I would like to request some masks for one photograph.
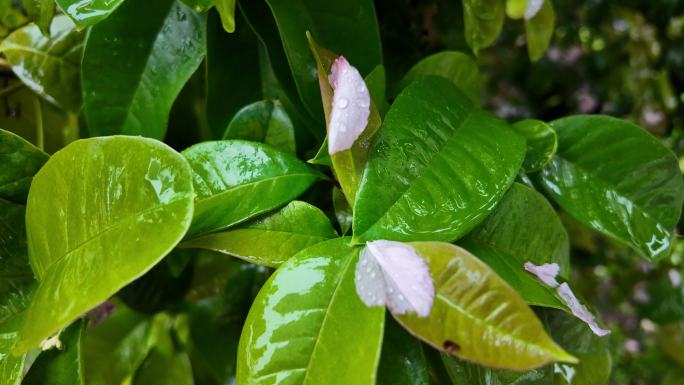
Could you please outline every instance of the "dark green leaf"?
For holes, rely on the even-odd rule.
[[[476,54],[479,50],[492,44],[498,37],[503,27],[505,12],[505,4],[503,0],[461,0],[463,5],[466,41]]]
[[[237,139],[261,142],[266,144],[278,150],[292,153],[296,153],[294,130],[292,122],[279,101],[267,100],[251,104],[239,110],[230,122],[222,139]]]
[[[201,143],[186,149],[183,153],[193,169],[193,177],[197,196],[193,221],[189,235],[193,237],[205,233],[223,229],[247,220],[284,204],[295,198],[322,176],[293,156],[273,149],[260,143],[240,141],[216,141]]]
[[[546,334],[540,321],[526,303],[511,287],[486,265],[468,252],[454,245],[438,242],[415,242],[410,244],[428,264],[435,286],[435,297],[431,312],[425,319],[415,314],[397,316],[398,321],[410,331],[434,347],[470,361],[486,366],[516,370],[533,369],[554,361],[572,362],[576,359],[561,348]]]
[[[84,35],[76,30],[70,20],[62,15],[53,19],[50,31],[50,37],[44,36],[38,26],[31,24],[15,31],[0,44],[0,50],[6,57],[16,75],[30,88],[46,100],[65,110],[78,111],[81,103],[80,81],[79,77]]]
[[[62,347],[58,349],[54,348],[41,353],[31,367],[28,373],[22,383],[24,385],[84,385],[83,352],[83,340],[85,329],[85,321],[81,320],[66,328],[59,336]]]
[[[193,385],[192,369],[189,358],[186,352],[176,351],[168,353],[155,349],[150,354],[138,370],[132,383],[134,385]]]
[[[165,145],[152,139],[117,136],[106,138],[96,138],[77,141],[52,156],[34,178],[28,198],[26,222],[31,266],[40,283],[22,326],[16,348],[16,352],[24,352],[36,346],[43,340],[107,298],[154,266],[180,241],[190,225],[193,205],[193,191],[191,170],[184,158]]]
[[[200,248],[208,249],[234,256],[256,264],[272,267],[278,266],[305,248],[337,236],[326,215],[317,208],[304,202],[293,201],[278,212],[223,232],[214,233],[182,243],[181,247]]]
[[[4,165],[0,171],[0,199],[5,199],[20,203],[25,202],[33,176],[43,165],[49,159],[48,155],[13,133],[0,129],[0,164]]]
[[[557,154],[541,173],[541,184],[549,195],[566,211],[584,224],[600,232],[627,244],[649,260],[656,260],[668,255],[672,241],[672,231],[680,216],[684,194],[684,184],[677,160],[669,150],[641,128],[625,121],[605,116],[574,116],[554,121],[551,125],[558,134],[559,146]]]
[[[358,249],[351,248],[349,238],[341,238],[321,243],[303,251],[283,264],[266,283],[255,300],[250,311],[241,337],[238,354],[237,384],[262,384],[285,383],[289,384],[364,385],[374,383],[382,339],[384,308],[366,308],[356,293],[354,282],[354,268],[358,259]]]
[[[442,353],[442,359],[449,375],[452,381],[453,385],[555,385],[554,380],[553,365],[548,365],[540,368],[524,371],[511,371],[488,368],[459,359]]]
[[[428,385],[428,368],[421,343],[406,331],[395,321],[390,317],[386,321],[380,364],[378,370],[377,385]]]
[[[557,149],[557,136],[554,130],[546,123],[538,120],[531,119],[527,119],[515,123],[511,126],[526,139],[527,146],[527,150],[523,166],[523,170],[528,173],[536,172],[542,169],[551,160]]]
[[[127,1],[110,17],[92,28],[87,39],[82,64],[82,76],[84,96],[83,114],[91,135],[131,134],[163,139],[166,131],[168,116],[173,102],[185,84],[201,63],[205,54],[205,18],[176,0],[147,0],[142,2]]]
[[[528,53],[531,61],[536,61],[540,59],[549,46],[553,35],[555,24],[555,14],[551,0],[544,0],[541,8],[534,17],[525,21],[526,38]]]
[[[64,13],[69,16],[80,29],[83,29],[91,25],[95,24],[109,16],[124,0],[55,0]]]
[[[354,213],[354,235],[357,241],[384,239],[405,241],[416,240],[436,240],[453,241],[466,233],[487,216],[512,182],[522,163],[525,149],[524,140],[504,122],[479,109],[456,87],[435,77],[427,77],[415,81],[404,90],[391,107],[373,143],[368,163],[357,197]]]
[[[183,3],[197,12],[205,12],[212,8],[214,4],[213,0],[181,0]]]
[[[680,283],[674,282],[666,275],[672,274],[674,275],[679,274],[681,277],[681,270],[674,268],[667,271],[668,274],[663,274],[650,277],[648,281],[644,283],[647,296],[647,301],[641,301],[637,304],[637,308],[641,316],[659,324],[666,324],[684,321],[684,286]]]
[[[479,71],[476,63],[467,55],[463,53],[455,51],[445,51],[428,56],[414,65],[398,84],[397,93],[414,81],[419,78],[432,75],[446,78],[462,91],[476,104],[480,105],[480,80]]]
[[[41,31],[44,35],[50,35],[50,25],[55,13],[55,4],[54,0],[22,0],[22,4],[27,14],[39,27]]]

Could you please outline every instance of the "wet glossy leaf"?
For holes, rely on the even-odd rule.
[[[559,143],[558,153],[541,172],[541,183],[545,190],[562,208],[581,222],[593,229],[627,244],[649,260],[656,260],[668,255],[671,245],[672,231],[680,216],[684,194],[684,185],[677,161],[673,154],[643,129],[628,122],[605,116],[574,116],[553,121],[550,125],[557,131]]]
[[[462,91],[476,104],[480,105],[480,80],[479,71],[476,63],[467,55],[463,53],[455,51],[444,51],[429,56],[416,63],[401,80],[398,85],[397,93],[412,82],[419,78],[426,76],[439,76],[447,79]]]
[[[451,244],[436,242],[413,242],[412,246],[428,262],[435,285],[436,295],[430,315],[424,319],[414,314],[396,317],[408,330],[433,346],[467,360],[487,366],[517,370],[532,369],[554,361],[574,361],[573,357],[560,348],[545,332],[541,322],[518,294],[490,268],[468,252]]]
[[[193,193],[191,169],[182,157],[164,144],[150,139],[116,136],[118,137],[88,139],[75,142],[53,155],[35,177],[28,198],[26,220],[30,262],[40,285],[28,310],[18,339],[16,351],[23,352],[35,347],[43,340],[107,298],[151,268],[167,254],[184,235],[190,224],[193,208]]]
[[[296,153],[294,130],[292,122],[279,101],[275,100],[264,100],[246,106],[237,112],[230,122],[222,139],[237,139],[262,142],[278,150],[292,153]]]
[[[193,385],[192,369],[189,358],[186,352],[178,351],[172,352],[168,354],[159,350],[153,350],[139,369],[132,383],[134,385],[146,385],[150,384],[161,385]]]
[[[21,203],[25,202],[33,176],[42,166],[48,160],[48,155],[22,138],[10,132],[0,129],[0,164],[4,165],[0,171],[0,199],[6,199],[15,202]]]
[[[352,209],[346,199],[346,198],[340,189],[334,186],[333,191],[333,204],[335,212],[335,216],[340,227],[341,233],[342,235],[346,235],[351,228],[353,219],[353,214]]]
[[[466,41],[473,51],[477,54],[479,50],[492,44],[499,36],[503,27],[505,10],[505,3],[500,0],[462,0],[465,28]]]
[[[148,0],[143,2],[126,1],[112,16],[92,28],[87,39],[82,61],[82,75],[84,102],[83,113],[91,135],[105,135],[120,134],[139,135],[162,139],[166,131],[168,116],[174,99],[205,57],[205,18],[176,0]],[[144,19],[138,16],[144,14]]]
[[[16,335],[16,328],[18,325],[15,321],[15,325],[8,326],[6,323],[0,323],[0,352],[2,352],[2,357],[0,357],[0,385],[19,385],[23,376],[25,360],[25,354],[15,356],[5,352],[11,352]]]
[[[55,0],[22,0],[22,4],[27,14],[39,27],[41,31],[44,35],[50,35],[50,25],[55,13]]]
[[[352,0],[341,2],[327,2],[323,8],[317,0],[266,0],[276,21],[288,63],[302,101],[309,113],[316,119],[322,119],[323,113],[318,81],[314,70],[316,64],[304,38],[306,31],[310,31],[312,35],[321,46],[346,57],[360,72],[364,76],[370,73],[377,65],[382,64],[382,54],[376,13],[372,0]],[[346,28],[346,20],[354,20],[354,28]]]
[[[293,201],[279,211],[241,226],[222,232],[214,233],[184,242],[180,247],[199,248],[208,249],[234,256],[256,264],[272,267],[278,266],[305,248],[337,236],[326,215],[317,208],[307,203],[299,201]]]
[[[41,353],[31,367],[22,384],[29,385],[42,385],[46,384],[55,385],[84,385],[83,352],[83,343],[85,328],[85,322],[81,320],[66,328],[59,336],[62,345],[61,349],[52,349]]]
[[[557,298],[554,290],[542,283],[523,268],[524,264],[529,261],[539,265],[546,263],[558,263],[561,268],[561,276],[569,277],[569,241],[567,233],[554,209],[543,196],[534,190],[518,183],[514,183],[493,212],[486,220],[459,243],[486,263],[531,305],[546,306],[567,310],[566,306]]]
[[[0,44],[0,50],[6,57],[16,75],[31,89],[46,100],[65,110],[78,111],[81,104],[80,79],[80,65],[82,53],[84,34],[75,30],[73,23],[67,17],[59,16],[52,20],[49,38],[43,35],[38,26],[31,24],[15,31]]]
[[[524,371],[514,371],[495,369],[480,366],[442,353],[441,357],[453,385],[554,385],[554,380],[553,365],[548,365],[540,368]]]
[[[55,0],[64,13],[69,16],[80,29],[83,29],[91,25],[95,24],[109,16],[124,0]]]
[[[197,196],[193,221],[189,236],[193,237],[205,233],[223,229],[247,220],[284,204],[295,198],[322,176],[292,155],[278,151],[260,143],[240,141],[216,141],[202,143],[186,149],[183,153],[193,169],[193,178]]]
[[[152,347],[151,330],[152,325],[150,318],[127,308],[123,305],[117,305],[113,313],[101,324],[96,326],[86,334],[84,346],[86,380],[88,385],[120,385],[130,380],[149,352]]]
[[[384,308],[367,308],[357,296],[354,285],[354,267],[358,258],[358,249],[351,248],[349,238],[341,238],[321,243],[303,251],[283,264],[266,283],[255,300],[250,311],[241,337],[238,355],[237,385],[275,383],[345,385],[374,383],[381,345],[384,315]],[[339,368],[353,368],[353,370],[336,370]]]
[[[380,364],[378,368],[377,385],[428,385],[428,367],[421,343],[398,324],[391,318],[386,319]]]
[[[555,14],[551,0],[544,0],[541,8],[534,17],[525,20],[525,29],[528,53],[531,61],[536,61],[540,59],[549,46],[554,33],[555,21]]]
[[[223,27],[225,31],[231,33],[235,31],[235,14],[236,0],[212,0],[220,16]]]
[[[549,125],[542,121],[531,119],[519,121],[512,125],[513,129],[515,130],[526,139],[527,146],[527,150],[523,166],[523,170],[528,173],[539,171],[551,160],[556,151],[558,146],[556,133]]]
[[[466,233],[487,216],[512,182],[522,163],[525,149],[524,140],[504,122],[479,109],[456,87],[436,77],[418,79],[404,90],[391,107],[372,145],[368,162],[354,209],[354,235],[357,241],[383,239],[404,241],[419,240],[434,240],[453,241]]]

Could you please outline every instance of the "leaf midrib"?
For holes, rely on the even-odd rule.
[[[203,198],[196,199],[196,203],[203,203],[207,201],[220,200],[221,196],[227,195],[231,193],[235,190],[239,190],[262,182],[266,182],[277,179],[281,178],[298,177],[311,177],[318,178],[318,175],[312,172],[308,173],[303,173],[283,174],[264,178],[228,187],[228,188],[222,191]],[[206,184],[206,181],[203,177],[202,179]]]

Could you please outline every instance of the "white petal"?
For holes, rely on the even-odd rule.
[[[610,333],[610,330],[602,329],[597,323],[593,314],[582,304],[579,301],[570,288],[567,283],[563,283],[556,289],[559,295],[571,310],[574,315],[579,319],[585,322],[597,336],[604,336]]]
[[[557,263],[545,264],[538,266],[528,261],[524,265],[525,270],[533,274],[540,280],[547,285],[553,288],[560,286],[556,279],[559,273],[560,269],[559,265]]]
[[[379,302],[378,298],[382,298],[382,302],[395,314],[415,313],[422,317],[428,316],[431,310],[434,299],[434,285],[427,265],[411,246],[398,242],[380,240],[369,242],[363,251],[356,269],[355,280],[357,292],[367,306],[378,306]]]
[[[333,89],[332,107],[329,122],[329,128],[328,149],[331,154],[349,149],[365,129],[368,123],[370,112],[370,95],[364,80],[356,68],[350,65],[343,56],[339,56],[332,65],[329,80]]]
[[[528,1],[524,16],[525,20],[529,20],[535,16],[540,10],[545,0],[528,0]]]

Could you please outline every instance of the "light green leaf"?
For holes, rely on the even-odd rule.
[[[55,385],[85,385],[83,362],[83,341],[85,329],[85,322],[82,320],[73,324],[67,328],[60,334],[59,338],[62,345],[61,349],[52,349],[41,353],[31,367],[30,370],[22,382],[23,385],[42,385],[46,384]]]
[[[535,277],[524,269],[524,263],[530,261],[537,265],[548,263],[558,263],[561,267],[561,276],[569,277],[569,242],[567,233],[554,210],[542,195],[527,187],[516,183],[511,187],[492,214],[479,226],[458,243],[487,264],[525,299],[528,304],[568,310],[567,306],[558,299],[554,290],[541,282]]]
[[[668,255],[672,241],[672,231],[679,219],[684,198],[684,184],[677,160],[673,154],[653,137],[641,128],[625,121],[605,116],[573,116],[553,121],[551,125],[558,135],[559,146],[557,154],[541,172],[540,181],[547,194],[552,198],[566,211],[585,225],[628,245],[649,260],[656,260]]]
[[[506,14],[509,18],[516,19],[522,19],[528,6],[528,0],[506,0]]]
[[[492,44],[499,36],[503,28],[505,12],[505,4],[503,0],[461,0],[463,5],[466,41],[473,51],[477,54],[479,50]]]
[[[293,201],[279,211],[241,226],[222,232],[214,233],[184,242],[180,247],[209,249],[234,256],[256,264],[272,267],[278,266],[305,248],[337,236],[326,215],[317,208],[307,203],[299,201]]]
[[[480,80],[479,71],[476,63],[467,55],[461,52],[453,51],[444,51],[429,56],[416,63],[406,74],[399,83],[395,94],[417,79],[422,77],[431,75],[446,78],[462,91],[476,104],[480,105]]]
[[[525,20],[525,26],[528,54],[531,61],[536,61],[540,59],[549,46],[553,35],[555,24],[555,14],[551,0],[544,0],[541,8],[535,16],[528,20]]]
[[[215,141],[197,144],[183,151],[184,155],[193,169],[193,178],[197,196],[192,227],[189,232],[190,237],[227,228],[285,204],[298,196],[322,176],[292,155],[278,151],[260,143],[241,141]]]
[[[235,31],[235,12],[236,0],[212,0],[220,16],[223,27],[225,31],[231,33]]]
[[[55,0],[22,0],[22,4],[27,14],[39,27],[41,31],[44,35],[50,35],[50,25],[55,13]]]
[[[51,21],[50,37],[44,36],[36,25],[30,24],[15,31],[0,44],[0,50],[6,57],[16,75],[32,90],[49,102],[63,109],[71,111],[78,111],[81,103],[80,81],[79,77],[84,35],[76,30],[70,20],[63,16],[58,16]]]
[[[512,128],[526,139],[527,146],[527,150],[523,166],[523,170],[528,173],[540,171],[552,158],[555,154],[558,146],[556,133],[549,125],[542,121],[531,119],[527,119],[513,123]]]
[[[429,265],[435,286],[435,299],[430,315],[424,319],[414,314],[396,317],[407,329],[434,347],[470,361],[486,366],[516,370],[537,368],[554,361],[576,362],[575,358],[564,351],[546,334],[541,323],[525,302],[511,287],[486,265],[468,252],[451,244],[436,242],[415,242],[411,244]]]
[[[264,100],[246,106],[237,112],[228,125],[225,133],[222,139],[237,139],[261,142],[266,144],[278,150],[292,153],[296,153],[295,136],[293,124],[280,102],[276,100]]]
[[[78,27],[79,29],[83,29],[87,27],[95,24],[109,16],[124,0],[55,0],[64,13],[69,16]]]
[[[353,220],[353,214],[352,209],[346,199],[342,191],[338,188],[334,186],[332,194],[333,194],[332,200],[335,212],[335,216],[340,227],[342,235],[346,235],[351,228]]]
[[[372,100],[379,112],[381,117],[384,115],[389,107],[387,100],[386,79],[386,73],[384,65],[377,65],[364,79],[369,91]]]
[[[110,17],[92,28],[87,39],[82,61],[82,76],[84,100],[83,114],[90,133],[94,136],[118,134],[140,135],[160,139],[165,135],[169,112],[173,102],[186,82],[200,65],[205,56],[205,18],[176,0],[148,0],[141,2],[127,1]]]
[[[518,173],[525,151],[524,140],[504,122],[477,108],[468,97],[451,84],[435,77],[427,77],[412,82],[394,102],[374,140],[354,209],[354,235],[357,242],[379,239],[404,241],[421,240],[453,241],[466,233],[481,221],[494,207]]]
[[[33,176],[43,165],[48,160],[49,156],[20,137],[10,132],[0,129],[0,163],[4,166],[0,170],[0,199],[6,199],[15,202],[21,203],[25,202]]]
[[[377,383],[379,385],[428,385],[428,367],[421,343],[404,329],[395,321],[391,318],[386,320],[380,365],[379,364]]]
[[[193,209],[193,191],[191,169],[182,157],[166,145],[151,139],[118,136],[114,137],[86,139],[75,142],[53,155],[35,177],[29,192],[26,221],[30,263],[40,283],[21,328],[15,351],[19,353],[27,351],[92,308],[153,267],[180,241],[190,225]]]
[[[339,238],[318,244],[303,251],[283,264],[269,279],[255,299],[243,329],[238,352],[237,385],[271,384],[278,383],[315,385],[322,384],[330,385],[371,384],[375,383],[376,370],[380,356],[384,315],[384,308],[367,308],[356,295],[354,280],[355,265],[358,259],[358,250],[351,247],[349,238]],[[354,370],[339,370],[339,368],[349,368]]]
[[[131,379],[152,348],[153,342],[151,335],[151,319],[130,309],[118,303],[114,311],[102,324],[94,326],[87,334],[84,343],[86,380],[88,385],[120,385]]]
[[[18,327],[18,323],[13,324],[8,330],[4,330],[9,327],[5,324],[0,324],[0,352],[2,352],[2,357],[0,357],[0,385],[19,385],[23,376],[26,355],[23,354],[16,356],[10,353],[14,344],[16,333],[16,327]]]

